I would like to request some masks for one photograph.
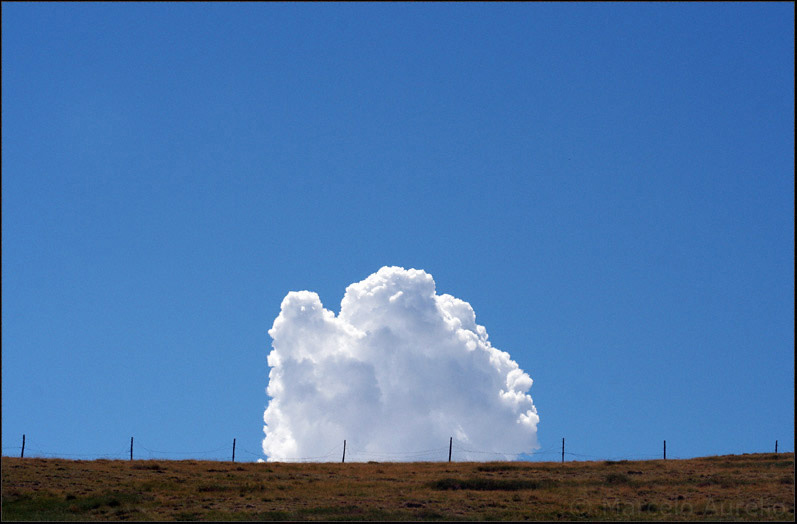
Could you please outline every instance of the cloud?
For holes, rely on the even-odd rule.
[[[364,280],[347,286],[338,316],[324,308],[317,294],[309,291],[289,292],[282,302],[281,310],[268,333],[274,339],[267,363],[271,367],[267,392],[271,398],[265,411],[263,450],[269,461],[311,460],[339,461],[344,438],[347,442],[346,461],[447,460],[449,437],[454,437],[454,459],[470,461],[508,459],[537,448],[536,429],[539,418],[528,391],[533,381],[505,352],[491,346],[485,327],[476,324],[474,311],[468,303],[447,294],[437,295],[433,276],[421,270],[384,267]]]

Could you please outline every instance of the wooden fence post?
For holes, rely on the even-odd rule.
[[[134,460],[133,459],[133,437],[131,437],[130,450],[130,461]]]
[[[21,457],[19,458],[24,458],[25,440],[25,434],[23,434],[22,445],[21,453]]]
[[[345,463],[345,459],[346,445],[346,440],[344,439],[343,449],[342,462],[343,463]]]
[[[451,462],[452,454],[452,449],[453,437],[450,437],[449,452],[448,460],[449,464]]]
[[[233,441],[232,456],[232,461],[234,464],[235,460],[235,452],[236,440],[234,437]]]

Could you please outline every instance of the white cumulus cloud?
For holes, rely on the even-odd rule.
[[[493,460],[514,458],[517,454],[537,449],[536,429],[539,418],[531,397],[527,393],[533,381],[505,352],[491,346],[485,327],[476,324],[474,311],[468,303],[447,294],[437,295],[433,278],[423,270],[384,267],[366,279],[347,287],[338,316],[324,308],[317,294],[309,291],[289,292],[282,302],[280,312],[269,332],[273,348],[267,358],[270,369],[267,393],[271,398],[265,411],[263,450],[269,461],[313,460],[340,461],[343,441],[347,440],[346,461],[389,460],[447,460],[449,437],[454,437],[454,460]]]

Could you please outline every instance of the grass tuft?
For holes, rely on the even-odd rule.
[[[628,484],[632,481],[629,476],[625,474],[621,473],[612,473],[607,475],[605,479],[607,484],[611,485]]]
[[[493,463],[482,465],[477,467],[476,470],[482,472],[493,472],[512,471],[522,469],[520,466],[512,464],[500,463]]]
[[[464,490],[487,491],[509,491],[541,489],[555,487],[557,483],[549,479],[537,480],[477,478],[464,479],[444,478],[431,484],[432,488],[438,490]]]

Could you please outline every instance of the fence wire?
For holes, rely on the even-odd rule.
[[[458,462],[489,459],[528,462],[558,462],[562,456],[562,450],[559,446],[549,447],[535,451],[505,451],[476,449],[454,438],[451,443],[451,462]],[[359,462],[370,461],[397,462],[447,462],[449,457],[449,446],[428,449],[407,451],[371,451],[355,440],[346,442],[345,461]],[[165,451],[148,447],[136,440],[133,459],[152,459],[167,460],[171,457],[183,457],[187,459],[207,460],[225,462],[231,461],[232,445],[226,444],[213,449],[201,451]],[[237,462],[247,462],[247,460],[240,460],[241,454],[251,457],[248,462],[338,462],[343,460],[343,442],[320,454],[311,456],[266,456],[262,451],[255,452],[240,446],[236,446]],[[72,453],[42,449],[37,442],[28,439],[24,447],[24,457],[29,458],[44,458],[99,459],[130,460],[130,448],[126,447],[120,450],[104,453]],[[634,460],[663,459],[662,454],[641,453],[637,454],[624,454],[611,456],[580,453],[564,450],[565,461]],[[22,451],[23,446],[2,446],[2,456],[10,456],[9,452],[17,453]],[[668,459],[678,460],[685,457],[668,454]],[[790,453],[784,450],[779,453]]]

